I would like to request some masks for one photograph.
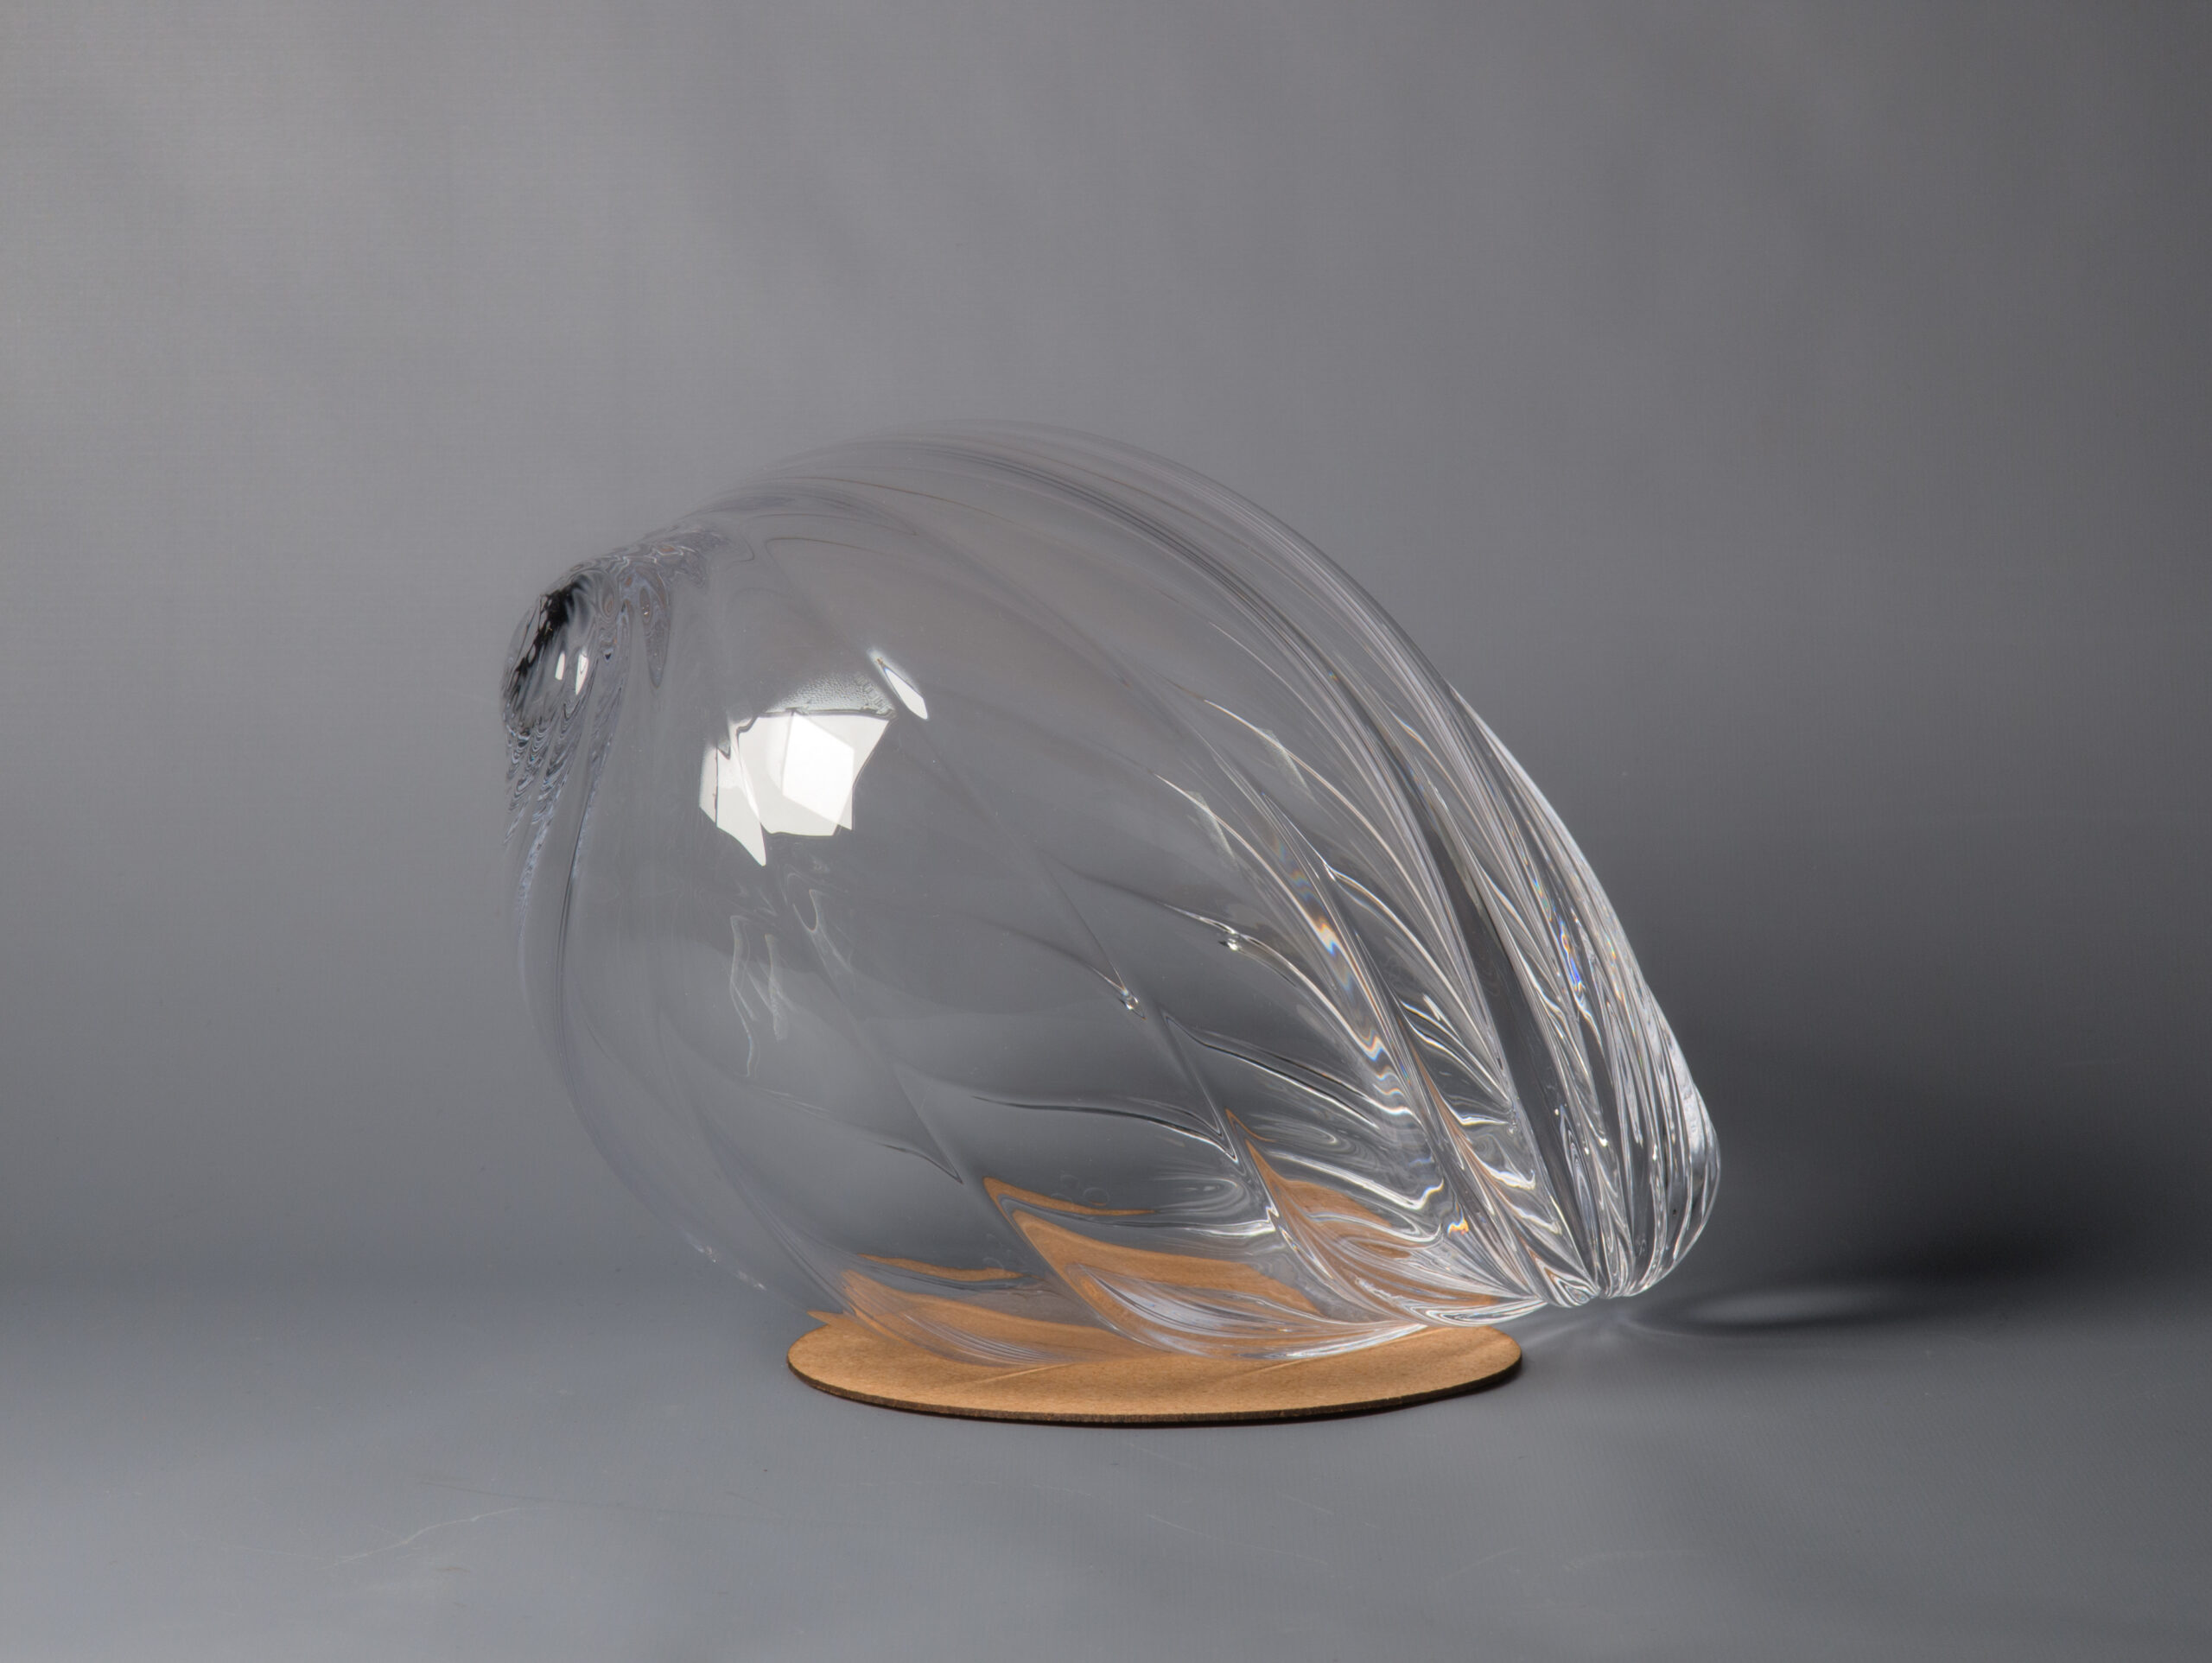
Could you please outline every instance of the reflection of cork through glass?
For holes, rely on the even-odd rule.
[[[947,1355],[982,1362],[1102,1356],[1138,1347],[1252,1357],[1315,1355],[1649,1286],[1694,1240],[1712,1202],[1719,1160],[1701,1100],[1594,877],[1526,775],[1392,622],[1323,555],[1224,489],[1141,454],[1053,431],[995,427],[921,432],[802,457],[665,531],[571,573],[518,630],[505,681],[519,946],[534,1008],[595,1140],[628,1181],[703,1249],[755,1281]]]

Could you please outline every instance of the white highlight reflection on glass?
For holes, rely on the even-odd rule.
[[[882,654],[879,652],[871,655],[872,662],[885,682],[901,702],[918,717],[927,720],[929,713],[924,696],[913,682]]]
[[[852,826],[852,803],[858,776],[890,721],[884,714],[861,711],[785,710],[768,714],[742,725],[732,722],[728,748],[709,746],[702,759],[700,809],[764,866],[766,833],[823,837]]]

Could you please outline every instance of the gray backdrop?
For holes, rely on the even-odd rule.
[[[2183,1655],[2212,1641],[2202,1595],[2203,1298],[2212,585],[2210,22],[2196,6],[1424,6],[1387,1],[113,5],[0,5],[0,1546],[40,1571],[0,1600],[25,1655],[350,1653],[734,1656],[1117,1648],[1299,1656],[1637,1654],[1703,1647]],[[601,1165],[529,1034],[500,924],[499,655],[537,586],[788,453],[888,424],[966,416],[1056,422],[1129,441],[1218,477],[1315,538],[1391,609],[1524,760],[1604,877],[1711,1101],[1729,1168],[1707,1242],[1634,1330],[1561,1330],[1598,1410],[1530,1373],[1488,1398],[1324,1432],[1172,1446],[1219,1453],[1098,1488],[1118,1444],[918,1424],[810,1399],[775,1368],[800,1320],[706,1279]],[[1519,1416],[1568,1463],[1661,1401],[1721,1416],[1685,1473],[1580,1505],[1490,1476],[1483,1516],[1553,1520],[1464,1575],[1400,1480],[1363,1528],[1414,1582],[1313,1580],[1324,1537],[1197,1569],[1234,1532],[1173,1515],[1173,1482],[1281,1528],[1297,1458],[1351,1449],[1313,1495],[1427,1465],[1433,1430]],[[563,1459],[604,1529],[512,1545],[466,1621],[445,1583],[346,1580],[433,1514],[423,1549],[531,1518]],[[454,1476],[493,1432],[430,1422],[467,1393],[393,1396],[442,1358],[475,1390],[582,1393],[498,1486]],[[597,1368],[614,1336],[679,1374],[704,1332],[728,1344],[690,1433],[627,1441]],[[999,1539],[970,1479],[996,1462],[1068,1463],[1065,1491],[1114,1499]],[[748,1514],[701,1450],[768,1416],[794,1500]],[[1789,1535],[1775,1498],[1853,1487],[1889,1571]],[[809,1577],[846,1565],[902,1482],[922,1561],[880,1557],[828,1629]],[[338,1539],[276,1596],[253,1557],[355,1517],[370,1546]],[[752,1546],[681,1551],[635,1520],[714,1516]],[[813,1491],[859,1438],[877,1452],[846,1519]],[[1848,1405],[1929,1401],[1948,1379],[1964,1420],[1849,1420]],[[1721,1533],[1671,1581],[1682,1507]],[[2063,1420],[2099,1427],[2072,1478],[2051,1466]],[[2133,1360],[2039,1386],[2056,1349]],[[1976,1488],[1926,1488],[1974,1439]],[[1605,1534],[1648,1500],[1657,1547]],[[1842,1397],[1798,1400],[1758,1372],[1777,1366]],[[537,1502],[424,1499],[442,1482]],[[1766,1499],[1715,1501],[1716,1469]]]

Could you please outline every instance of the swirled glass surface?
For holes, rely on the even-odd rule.
[[[1526,773],[1374,601],[1310,544],[1229,491],[1153,456],[1052,429],[963,427],[875,439],[798,458],[652,537],[574,570],[518,629],[505,679],[520,957],[536,1013],[596,1143],[636,1190],[705,1250],[757,1281],[949,1355],[984,1362],[1075,1357],[1136,1346],[1262,1356],[1304,1356],[1647,1287],[1691,1245],[1713,1203],[1719,1158],[1704,1104],[1593,874]]]

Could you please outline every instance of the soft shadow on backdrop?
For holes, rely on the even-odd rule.
[[[2208,987],[2212,335],[2204,15],[2187,8],[878,4],[850,0],[739,7],[625,4],[12,6],[0,22],[0,1273],[388,1273],[672,1267],[678,1250],[602,1171],[528,1038],[499,924],[499,655],[537,585],[795,449],[910,419],[1002,416],[1087,428],[1172,455],[1240,489],[1319,541],[1397,614],[1531,768],[1606,881],[1710,1095],[1731,1165],[1717,1224],[1666,1310],[1687,1327],[1884,1320],[2012,1289],[2195,1273],[2205,1241],[2188,1201],[2208,1157],[2196,1030]]]

